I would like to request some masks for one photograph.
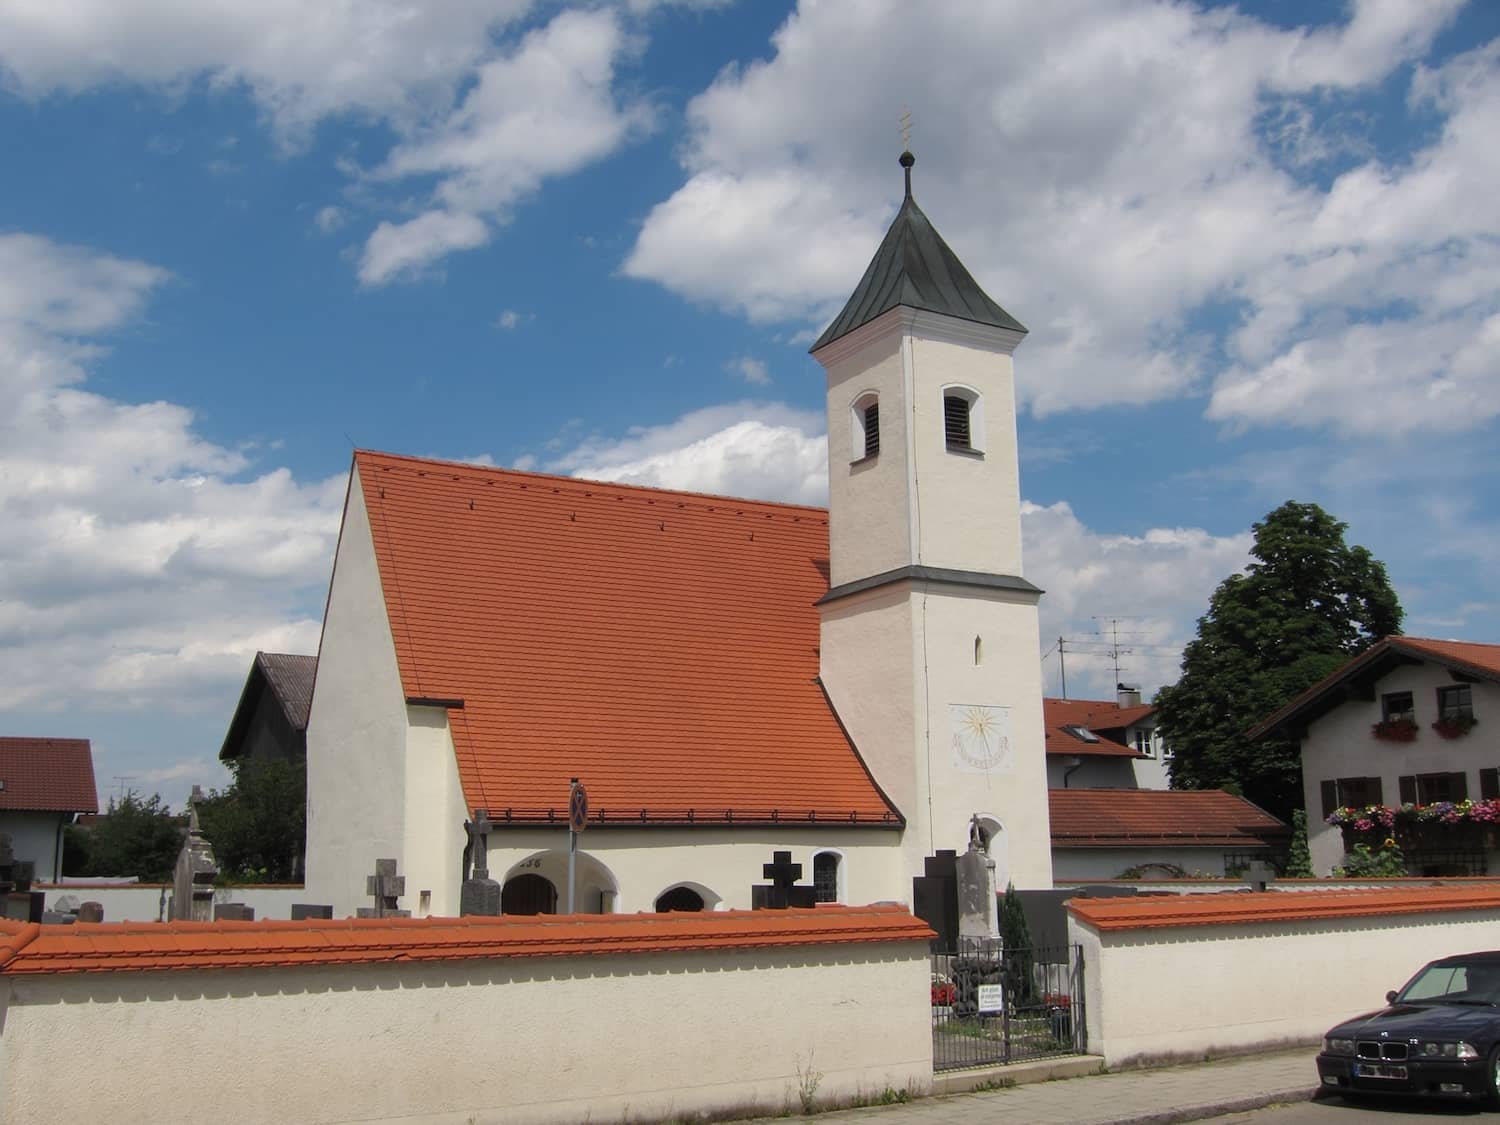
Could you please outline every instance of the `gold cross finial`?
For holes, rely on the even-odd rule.
[[[909,110],[903,107],[900,121],[903,150],[910,150],[910,145],[911,123],[912,119]]]

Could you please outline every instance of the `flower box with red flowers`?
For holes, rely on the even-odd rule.
[[[1472,716],[1457,716],[1437,720],[1431,724],[1432,729],[1442,738],[1451,740],[1466,736],[1478,723]]]
[[[1373,724],[1371,728],[1372,736],[1377,740],[1393,742],[1410,742],[1416,739],[1418,731],[1416,723],[1411,720],[1402,718],[1383,720]]]

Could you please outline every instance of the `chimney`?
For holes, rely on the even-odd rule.
[[[1117,706],[1122,709],[1139,706],[1142,702],[1140,689],[1138,685],[1134,686],[1121,683],[1117,683]]]

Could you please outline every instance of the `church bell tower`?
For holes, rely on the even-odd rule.
[[[1019,480],[1012,356],[1027,330],[985,294],[917,205],[912,193],[912,154],[904,152],[905,195],[900,209],[849,301],[810,350],[827,374],[831,590],[821,601],[821,673],[830,697],[877,781],[907,819],[901,854],[907,877],[921,876],[926,858],[942,850],[965,851],[975,822],[995,868],[999,889],[1052,886],[1037,614],[1040,590],[1022,577]]]

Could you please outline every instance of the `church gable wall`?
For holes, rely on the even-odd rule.
[[[360,905],[367,905],[365,878],[374,872],[376,858],[404,859],[406,747],[406,709],[358,470],[351,470],[351,483],[333,572],[308,727],[307,901],[332,903],[336,917],[351,914]]]
[[[407,895],[400,904],[419,916],[429,914],[456,916],[460,909],[461,858],[466,842],[464,823],[468,818],[447,711],[438,707],[408,706],[405,769],[405,839],[403,872],[406,876]]]

